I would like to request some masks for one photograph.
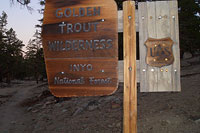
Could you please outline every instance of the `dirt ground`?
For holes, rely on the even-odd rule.
[[[10,87],[6,87],[0,88],[0,133],[119,133],[123,132],[123,84],[120,82],[118,91],[114,94],[110,96],[75,98],[57,98],[51,95],[48,89],[47,83],[44,82],[37,85],[34,81],[14,81]],[[200,133],[200,63],[183,62],[181,78],[182,92],[178,93],[174,93],[170,92],[166,93],[140,93],[138,89],[138,133]]]

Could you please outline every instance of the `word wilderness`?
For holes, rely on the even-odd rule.
[[[73,51],[86,50],[100,50],[111,49],[113,45],[111,39],[105,40],[106,39],[103,39],[99,40],[67,40],[63,42],[64,41],[52,41],[54,42],[49,41],[48,44],[48,50],[51,51],[68,51],[75,50]]]

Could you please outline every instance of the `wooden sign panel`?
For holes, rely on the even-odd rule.
[[[47,74],[50,89],[53,94],[58,97],[87,96],[105,95],[112,94],[117,89],[118,81],[118,47],[117,6],[114,0],[46,0],[46,5],[44,14],[44,18],[42,34]]]
[[[143,2],[139,2],[138,5],[139,30],[140,56],[140,92],[162,92],[181,91],[180,76],[180,63],[179,34],[178,11],[178,2],[175,0],[171,1],[161,1]],[[149,38],[153,38],[156,40],[153,40],[146,42]],[[162,40],[161,38],[169,38],[167,37],[171,38],[166,40],[166,39]],[[152,53],[150,52],[152,47]],[[173,50],[173,56],[171,55]],[[173,45],[171,44],[173,40]]]
[[[149,38],[145,43],[145,44],[147,48],[147,50],[146,63],[151,66],[156,67],[160,67],[167,66],[172,64],[174,60],[173,52],[172,50],[173,42],[170,38],[166,38],[160,39]]]

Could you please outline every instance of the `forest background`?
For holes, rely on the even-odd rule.
[[[15,30],[12,28],[7,29],[7,24],[10,23],[6,20],[9,16],[5,13],[7,12],[2,12],[0,16],[0,83],[5,83],[10,84],[12,80],[16,79],[23,80],[36,80],[37,84],[41,80],[46,79],[46,74],[42,44],[41,38],[42,18],[38,18],[38,25],[35,26],[36,30],[35,33],[28,43],[29,44],[24,44],[17,36]],[[200,54],[200,0],[178,0],[179,6],[178,11],[179,9],[179,15],[180,47],[181,59],[184,53],[190,53],[192,57]],[[29,10],[32,10],[32,7],[29,6],[32,0],[10,0],[10,3],[16,2],[24,6]],[[119,32],[119,59],[122,60],[123,58],[123,34]],[[45,0],[38,0],[41,6],[39,13],[43,14],[45,4]],[[122,2],[125,0],[115,0],[118,6],[118,10],[122,10]],[[136,0],[136,9],[137,7],[137,3],[147,1],[145,0]],[[27,46],[26,47],[26,51],[23,51],[23,47]],[[151,1],[153,0],[148,0]]]

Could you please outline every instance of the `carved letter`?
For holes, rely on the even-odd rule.
[[[79,17],[83,17],[85,14],[85,9],[83,8],[79,8]]]
[[[83,31],[85,32],[89,32],[91,29],[91,23],[88,23],[88,29],[86,31],[86,23],[83,23]]]
[[[97,32],[97,25],[100,23],[97,22],[92,23],[94,24],[94,31]]]
[[[59,11],[63,10],[59,8],[56,10],[56,17],[58,18],[62,18],[63,17],[63,13]]]
[[[94,70],[93,69],[93,68],[92,64],[88,64],[87,66],[87,70],[90,71]]]
[[[70,32],[73,33],[73,25],[69,23],[67,25],[67,31],[68,35]]]
[[[87,7],[87,16],[92,16],[92,12],[91,9],[90,11],[91,7]]]
[[[107,41],[107,45],[106,49],[108,49],[112,48],[112,43],[110,42],[114,41],[112,39],[108,39]]]
[[[73,10],[73,17],[78,17],[78,15],[74,12],[76,11],[74,7]]]
[[[74,26],[74,31],[78,33],[82,30],[82,25],[80,23],[76,23]],[[78,27],[80,28],[77,28]]]
[[[77,51],[78,49],[78,41],[77,40],[73,40],[72,50],[73,50]]]
[[[71,50],[72,45],[71,41],[66,40],[65,43],[65,50],[67,51]]]
[[[100,17],[100,7],[96,8],[98,7],[94,7],[94,16],[95,16],[99,15]]]
[[[71,16],[71,9],[70,8],[66,8],[64,12],[65,17],[67,17],[67,18]],[[68,11],[68,15],[67,13]]]
[[[98,44],[99,40],[94,40],[94,48],[95,50],[99,49],[98,45],[100,44]]]
[[[48,41],[48,50],[51,51],[56,51],[56,46],[54,42],[52,42]]]
[[[81,68],[81,71],[85,71],[85,68],[86,64],[80,64]]]

